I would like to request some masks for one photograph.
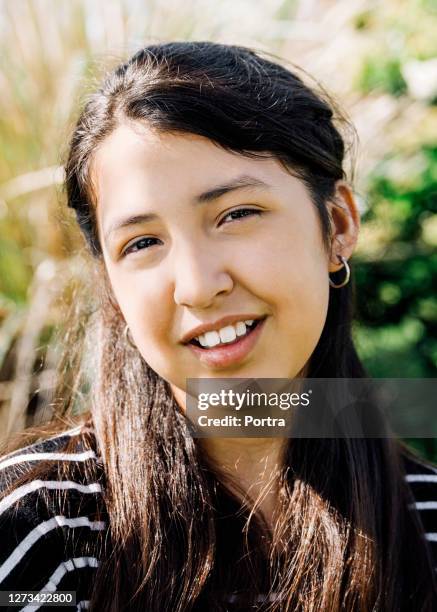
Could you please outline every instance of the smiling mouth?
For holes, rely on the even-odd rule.
[[[244,335],[236,337],[234,341],[228,342],[222,342],[212,347],[208,347],[202,346],[198,340],[193,339],[187,344],[191,344],[206,352],[210,350],[217,349],[222,347],[226,347],[235,345],[246,338],[251,335],[251,333],[255,330],[257,326],[265,320],[265,316],[261,319],[257,319],[249,326],[246,325],[248,331]]]

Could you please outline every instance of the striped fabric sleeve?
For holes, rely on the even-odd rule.
[[[414,501],[410,505],[410,509],[417,511],[424,530],[424,536],[434,562],[435,569],[437,572],[437,467],[433,463],[422,458],[411,452],[404,459],[405,470],[406,474],[405,478],[411,490]]]
[[[63,453],[62,449],[68,433],[30,446],[0,458],[0,591],[76,591],[76,605],[61,608],[80,610],[88,608],[93,580],[99,561],[97,557],[97,537],[105,532],[107,525],[99,509],[102,490],[100,482],[89,482],[83,475],[84,462],[96,461],[93,451],[81,449],[79,442],[77,453]],[[40,461],[48,459],[55,466],[58,461],[74,462],[74,478],[61,480],[51,477],[40,477],[32,479],[9,490],[8,486],[15,478]],[[33,605],[11,610],[53,610],[53,606]],[[58,504],[60,494],[65,502]]]

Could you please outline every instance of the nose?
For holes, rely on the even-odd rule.
[[[222,253],[213,252],[210,244],[195,244],[191,243],[178,250],[174,257],[174,299],[176,304],[198,309],[205,309],[212,305],[217,297],[229,294],[233,287],[233,280],[229,273]]]

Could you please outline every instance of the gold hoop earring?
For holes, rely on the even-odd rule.
[[[124,329],[124,335],[125,339],[130,346],[134,349],[137,349],[137,347],[134,342],[129,332],[130,332],[128,325],[126,324],[125,328]]]
[[[329,277],[329,283],[331,287],[336,288],[340,288],[344,286],[349,282],[350,276],[350,268],[348,264],[346,259],[341,255],[338,255],[339,259],[341,260],[346,271],[345,279],[340,283],[335,285]]]

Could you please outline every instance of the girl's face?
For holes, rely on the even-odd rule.
[[[320,337],[327,313],[329,290],[329,272],[340,269],[335,253],[349,257],[355,244],[358,219],[355,204],[346,187],[343,211],[337,234],[337,247],[331,258],[324,248],[318,214],[303,183],[285,170],[278,161],[270,159],[255,160],[225,151],[207,139],[193,135],[157,133],[140,124],[121,125],[101,144],[94,157],[92,171],[97,203],[97,219],[104,260],[116,300],[142,357],[157,373],[169,382],[176,395],[186,390],[186,378],[240,377],[292,378],[303,371]],[[202,348],[184,341],[201,334],[196,328],[205,324],[218,331],[231,323],[241,339],[212,348]],[[244,337],[244,320],[264,320]],[[209,334],[207,339],[217,340],[217,336]]]

